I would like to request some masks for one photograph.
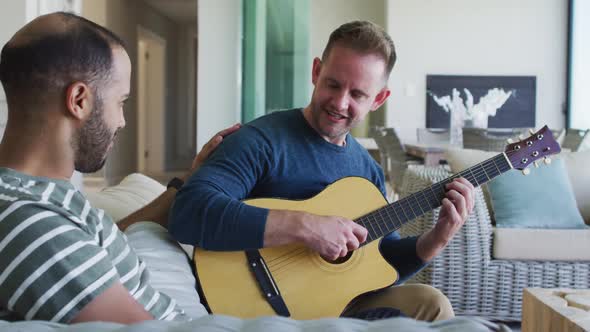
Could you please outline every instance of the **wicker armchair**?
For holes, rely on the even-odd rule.
[[[438,144],[443,143],[450,143],[450,133],[449,129],[445,128],[417,128],[416,133],[418,143],[423,143],[427,144],[432,143]]]
[[[588,130],[570,129],[566,129],[565,136],[562,144],[562,148],[568,149],[572,151],[581,151],[587,149],[589,144],[590,138],[590,131]]]
[[[445,293],[450,300],[457,315],[474,315],[496,320],[511,321],[521,321],[522,288],[531,287],[554,288],[560,287],[573,288],[590,288],[590,263],[578,262],[495,260],[491,255],[493,235],[491,221],[482,190],[477,187],[474,211],[461,230],[442,253],[432,261],[430,265],[415,276],[412,281],[431,285]],[[418,165],[409,167],[406,172],[400,194],[405,196],[431,185],[451,175],[447,167],[428,168]],[[402,227],[399,232],[404,236],[420,234],[433,227],[438,218],[439,208]]]
[[[492,151],[503,152],[508,138],[514,139],[519,135],[529,136],[528,130],[531,128],[462,128],[463,147],[469,149],[474,149],[488,151]]]
[[[369,135],[374,139],[378,147],[380,155],[380,162],[384,172],[389,181],[391,187],[394,192],[399,193],[400,185],[403,180],[404,173],[409,163],[413,161],[407,157],[402,144],[394,128],[377,127],[373,127],[370,131]]]

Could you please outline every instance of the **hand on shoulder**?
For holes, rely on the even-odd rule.
[[[226,137],[235,132],[241,128],[241,123],[237,123],[229,127],[222,130],[217,133],[205,144],[201,150],[195,157],[192,162],[190,170],[185,179],[187,178],[203,164],[216,149],[223,140]]]

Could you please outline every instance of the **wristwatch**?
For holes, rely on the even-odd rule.
[[[171,187],[176,189],[178,191],[183,186],[184,182],[183,180],[177,177],[174,177],[169,181],[167,185],[167,189],[171,188]]]

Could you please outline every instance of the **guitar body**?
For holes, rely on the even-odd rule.
[[[359,295],[366,292],[391,286],[397,279],[397,271],[383,259],[378,249],[379,241],[374,241],[353,252],[347,260],[337,264],[326,261],[316,253],[304,246],[294,245],[261,249],[260,253],[264,259],[293,318],[298,319],[309,319],[339,316],[349,302]],[[203,293],[212,312],[245,318],[272,315],[276,314],[264,297],[250,269],[244,252],[230,252],[208,251],[196,248],[194,254],[197,275]],[[379,190],[368,180],[357,177],[348,177],[333,183],[318,195],[308,200],[294,201],[275,199],[256,199],[245,201],[249,205],[273,209],[304,211],[319,215],[335,215],[355,219],[388,204]]]

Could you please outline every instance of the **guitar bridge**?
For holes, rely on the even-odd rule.
[[[255,250],[247,250],[245,252],[250,269],[252,271],[260,289],[262,294],[273,309],[279,316],[290,317],[290,313],[270,272],[264,260],[259,251],[254,249]]]

